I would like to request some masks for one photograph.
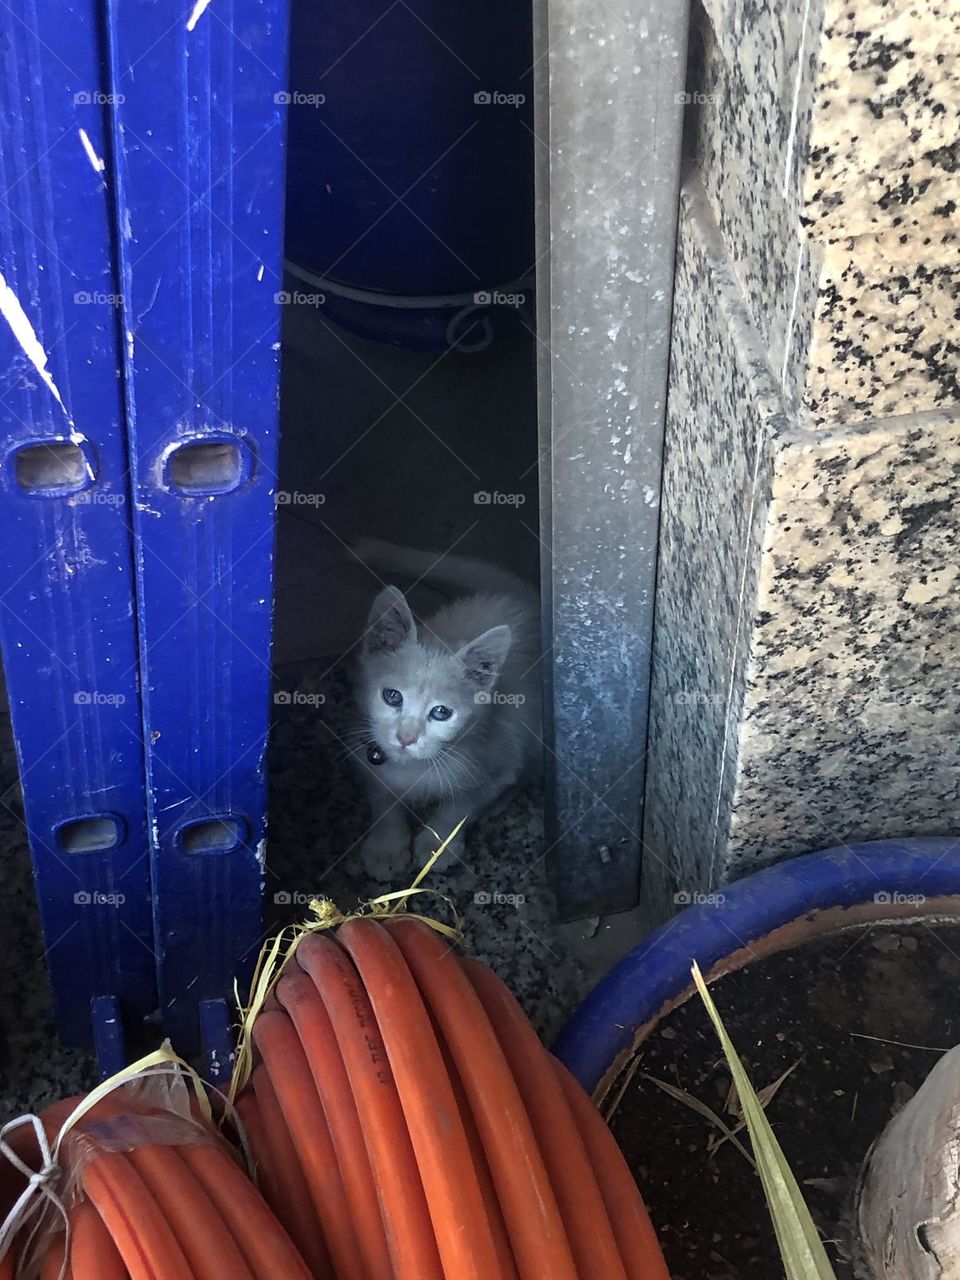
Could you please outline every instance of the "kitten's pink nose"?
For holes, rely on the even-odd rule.
[[[419,733],[398,729],[396,733],[396,738],[399,744],[405,748],[416,743],[418,739]]]

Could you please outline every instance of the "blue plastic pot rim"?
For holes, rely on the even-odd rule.
[[[707,977],[717,978],[758,956],[799,944],[815,935],[866,922],[935,916],[960,916],[960,885],[960,837],[860,843],[789,859],[722,888],[712,898],[681,911],[632,950],[592,991],[557,1038],[553,1051],[590,1093],[602,1096],[633,1056],[636,1046],[663,1014],[685,1000],[691,989],[690,967],[695,959]]]

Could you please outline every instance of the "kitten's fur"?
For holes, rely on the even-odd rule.
[[[414,843],[415,860],[421,866],[438,843],[430,828],[445,838],[462,818],[473,822],[517,782],[538,777],[542,764],[538,605],[536,591],[510,572],[453,555],[441,557],[368,539],[354,551],[369,566],[433,584],[448,584],[461,594],[426,619],[415,621],[403,593],[388,586],[374,599],[362,645],[356,699],[364,731],[388,757],[376,767],[358,754],[367,779],[372,821],[362,851],[365,868],[376,877],[395,876],[409,862],[410,834],[404,805],[437,804]],[[383,689],[399,691],[403,705],[394,708],[384,701]],[[448,708],[454,713],[447,721],[429,717],[433,707]],[[445,857],[462,853],[462,832]],[[409,742],[405,747],[397,738],[398,732]]]

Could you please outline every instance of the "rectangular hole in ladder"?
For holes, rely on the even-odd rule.
[[[39,443],[26,446],[18,450],[15,455],[15,474],[17,483],[21,490],[33,494],[52,494],[76,492],[88,482],[89,477],[83,452],[78,445],[67,441],[55,441],[48,443]]]
[[[83,853],[109,849],[116,845],[120,838],[120,827],[116,819],[108,815],[73,820],[59,827],[58,836],[60,847],[67,853]]]
[[[169,477],[172,487],[186,493],[208,493],[227,492],[237,487],[242,477],[242,460],[239,445],[222,441],[212,442],[199,441],[182,445],[172,454],[169,466]]]
[[[240,822],[234,819],[210,819],[191,824],[183,830],[181,838],[184,851],[189,854],[220,853],[228,851],[237,846],[242,836],[242,828]]]

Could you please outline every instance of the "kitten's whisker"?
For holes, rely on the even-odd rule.
[[[464,777],[475,786],[481,786],[481,779],[473,767],[465,752],[460,751],[452,744],[444,754],[452,770],[456,768],[458,778],[462,784]]]

